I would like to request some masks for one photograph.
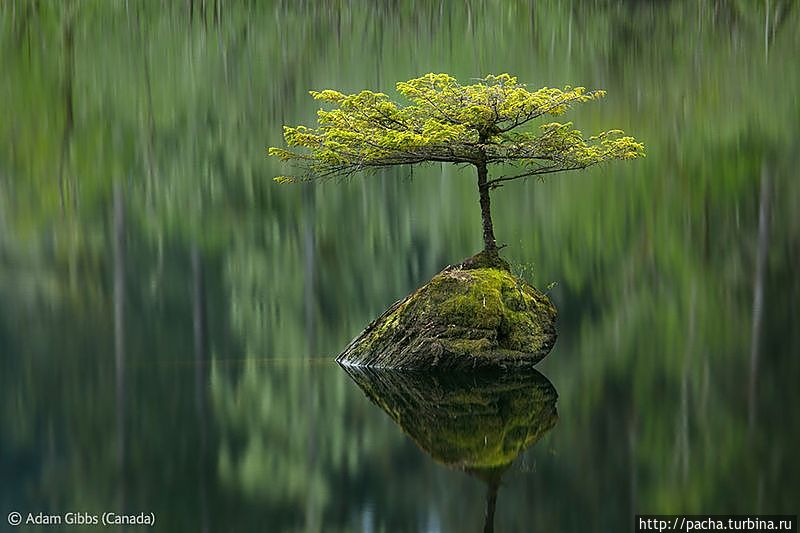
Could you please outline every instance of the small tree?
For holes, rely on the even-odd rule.
[[[396,84],[396,90],[413,103],[404,106],[393,102],[386,94],[367,91],[348,95],[332,90],[309,93],[316,99],[333,104],[333,110],[318,110],[318,128],[284,126],[284,136],[288,146],[303,149],[298,151],[272,147],[268,150],[270,155],[299,164],[303,171],[300,177],[280,176],[274,179],[279,182],[314,181],[395,166],[437,162],[472,165],[476,168],[483,228],[484,250],[492,255],[497,253],[490,206],[490,191],[514,180],[564,171],[577,170],[614,159],[631,159],[644,156],[644,146],[619,130],[611,130],[586,138],[570,123],[549,122],[529,131],[518,131],[539,117],[562,115],[575,104],[597,99],[605,95],[604,90],[586,91],[584,87],[544,88],[532,91],[508,74],[490,75],[470,85],[462,85],[448,74],[431,74]],[[489,178],[488,166],[493,164],[509,164],[520,168],[518,173]]]

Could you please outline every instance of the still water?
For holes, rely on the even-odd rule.
[[[793,0],[618,2],[388,2],[34,2],[11,0],[0,3],[0,468],[0,511],[29,513],[154,513],[158,531],[481,531],[488,513],[497,531],[629,532],[635,513],[797,513],[800,500],[800,326],[800,179],[800,10]],[[549,292],[560,311],[558,343],[534,376],[407,377],[346,374],[332,359],[375,315],[443,269],[480,249],[479,211],[472,170],[437,166],[310,186],[276,186],[270,178],[287,170],[266,159],[266,147],[281,144],[281,124],[312,123],[316,108],[308,89],[379,90],[393,94],[393,83],[433,71],[465,79],[508,71],[535,87],[575,85],[606,89],[609,95],[567,117],[586,132],[619,127],[646,143],[647,159],[508,187],[493,194],[496,233],[516,271]]]

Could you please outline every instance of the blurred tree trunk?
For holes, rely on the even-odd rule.
[[[770,203],[771,181],[767,162],[762,162],[759,203],[759,221],[757,241],[756,262],[753,287],[752,319],[748,395],[748,421],[751,432],[754,427],[757,413],[757,384],[759,371],[761,335],[764,309],[764,284],[766,275],[767,259],[769,248]]]

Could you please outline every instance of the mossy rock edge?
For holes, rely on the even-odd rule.
[[[448,267],[435,276],[431,281],[405,298],[395,303],[353,340],[336,359],[340,364],[383,368],[463,370],[473,369],[531,367],[543,359],[551,351],[556,339],[555,322],[558,313],[549,298],[521,279],[511,274],[506,268],[487,267],[469,260],[459,265]]]

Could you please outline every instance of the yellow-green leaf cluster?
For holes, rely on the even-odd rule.
[[[584,87],[544,88],[532,91],[508,74],[491,75],[464,86],[448,74],[431,74],[396,84],[397,91],[411,102],[401,106],[383,93],[369,91],[347,94],[329,89],[309,93],[315,98],[333,107],[319,110],[317,128],[301,126],[284,128],[284,138],[289,148],[269,148],[269,155],[300,165],[308,179],[318,179],[395,165],[442,162],[481,164],[496,163],[514,163],[527,167],[529,171],[580,168],[611,159],[629,159],[644,155],[644,146],[617,130],[610,130],[585,139],[570,123],[551,123],[542,125],[536,132],[513,133],[538,117],[562,115],[574,105],[604,97],[605,91],[587,91]]]

